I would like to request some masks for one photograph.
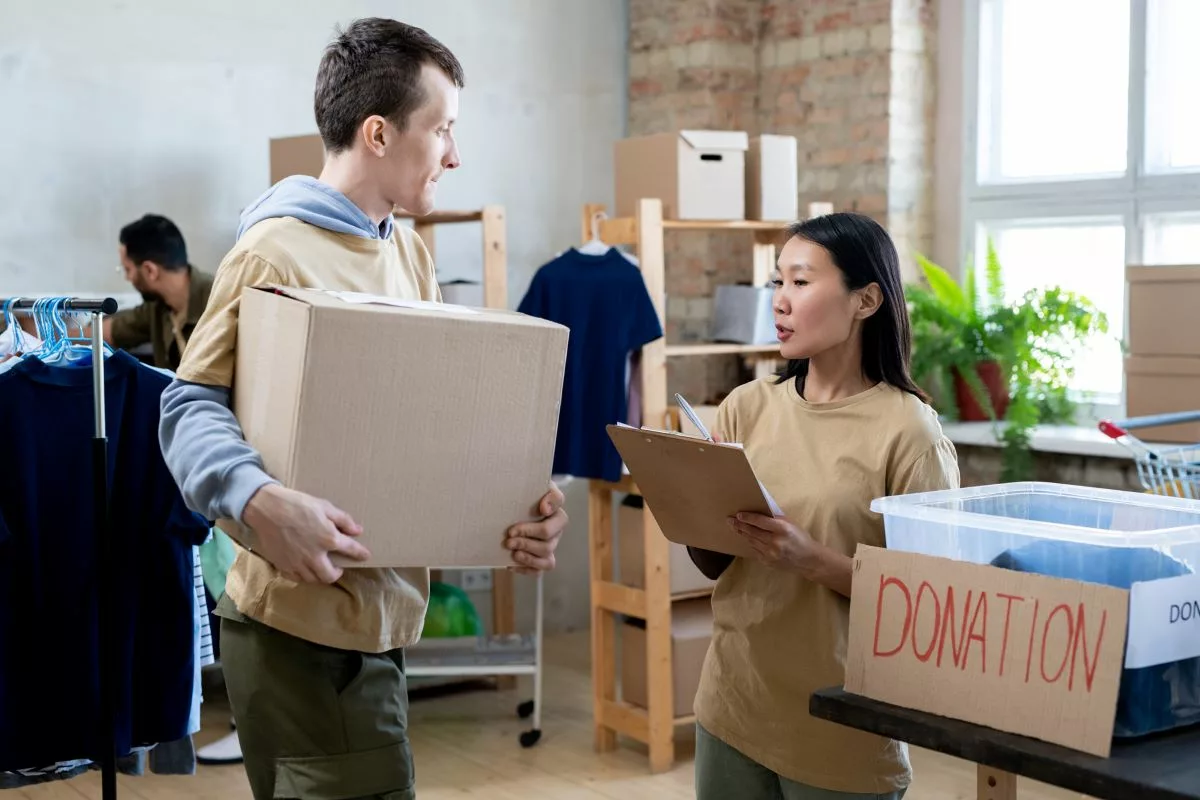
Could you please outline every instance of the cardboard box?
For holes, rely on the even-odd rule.
[[[271,186],[290,175],[303,175],[318,177],[323,167],[324,159],[324,147],[320,134],[312,134],[290,137],[272,138],[269,143],[270,179]]]
[[[740,220],[745,218],[745,158],[749,143],[747,133],[738,131],[685,130],[677,133],[666,133],[621,139],[614,144],[616,212],[617,216],[635,216],[639,199],[658,198],[663,202],[663,218],[685,220]]]
[[[1125,373],[1126,417],[1132,417],[1200,410],[1200,357],[1165,357],[1131,356],[1125,359]],[[1134,429],[1130,432],[1141,440],[1151,442],[1189,444],[1200,442],[1200,423],[1181,424]]]
[[[711,605],[708,597],[675,602],[672,607],[671,628],[671,656],[674,717],[691,715],[704,661],[712,638],[713,624]],[[623,631],[621,651],[621,696],[626,703],[645,709],[648,704],[647,679],[647,660],[645,624],[642,620],[626,619]]]
[[[798,219],[798,170],[797,139],[793,136],[764,134],[750,139],[746,157],[746,218],[752,220],[792,222]]]
[[[1200,266],[1144,266],[1130,265],[1126,270],[1129,315],[1128,328],[1128,354],[1135,356],[1177,356],[1200,357],[1200,316],[1196,312],[1200,305]],[[1187,408],[1200,407],[1199,401]]]
[[[715,433],[717,417],[719,406],[715,405],[693,405],[693,409],[710,433]],[[701,433],[685,414],[679,412],[678,417],[680,421],[681,432],[693,436],[702,437]]]
[[[644,513],[644,502],[641,497],[630,495],[624,499],[618,508],[618,540],[619,578],[622,583],[638,588],[644,588]],[[672,595],[685,594],[709,589],[716,583],[703,575],[691,560],[685,546],[668,541],[669,550],[670,590]]]
[[[1106,758],[1110,752],[1126,642],[1130,592],[1123,589],[860,545],[855,558],[845,679],[845,690],[874,699],[1035,738]]]
[[[774,288],[745,285],[720,285],[715,288],[711,335],[712,341],[757,345],[777,344],[779,340],[774,321]]]
[[[346,566],[499,567],[512,563],[501,542],[508,525],[534,516],[536,503],[549,489],[569,331],[562,325],[508,311],[476,309],[309,289],[258,287],[244,290],[241,301],[233,407],[248,441],[261,452],[267,471],[287,486],[323,497],[352,515],[365,529],[360,540],[373,553],[373,560]]]

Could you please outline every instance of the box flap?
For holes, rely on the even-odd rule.
[[[1110,753],[1127,630],[1129,593],[1117,588],[860,545],[855,554],[845,689],[870,698],[1042,740],[1103,757]]]
[[[743,151],[749,149],[749,135],[743,131],[689,130],[681,130],[679,136],[692,148],[700,150],[739,150]]]
[[[1200,282],[1200,266],[1192,265],[1136,265],[1132,264],[1126,266],[1126,280],[1131,284],[1146,283]]]
[[[1200,358],[1181,356],[1176,357],[1166,356],[1126,356],[1125,361],[1125,372],[1129,375],[1155,375],[1173,377],[1200,377]]]

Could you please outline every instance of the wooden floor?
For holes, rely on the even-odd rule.
[[[517,737],[526,725],[514,715],[517,703],[530,697],[526,688],[510,693],[486,689],[413,699],[410,720],[420,800],[442,800],[471,797],[498,800],[678,800],[694,797],[688,733],[683,730],[680,760],[673,772],[649,775],[644,750],[634,743],[623,744],[617,752],[601,756],[593,753],[587,635],[572,634],[547,640],[546,692],[542,742],[530,750],[521,749]],[[120,778],[120,797],[132,800],[247,800],[251,797],[240,765],[228,767],[201,767],[195,776],[158,777],[153,775]],[[905,800],[973,800],[975,796],[975,766],[939,754],[913,750],[915,781]],[[3,798],[38,800],[101,800],[99,774],[89,774],[75,779],[0,793]],[[214,700],[205,704],[204,729],[196,738],[201,745],[228,732],[228,710]],[[1019,800],[1076,800],[1082,796],[1028,782],[1021,782]]]

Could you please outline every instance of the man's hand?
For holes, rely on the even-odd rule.
[[[539,502],[538,513],[543,516],[539,521],[514,524],[506,533],[505,547],[512,551],[512,558],[516,565],[513,569],[520,574],[534,574],[555,568],[555,551],[569,518],[563,508],[565,498],[561,490],[551,483],[550,491]]]
[[[261,555],[286,577],[297,582],[333,583],[341,577],[343,570],[332,563],[330,556],[336,552],[362,561],[370,558],[370,552],[353,538],[363,532],[350,515],[324,500],[274,484],[268,484],[254,494],[243,513],[243,522],[253,530],[257,541],[253,550]]]

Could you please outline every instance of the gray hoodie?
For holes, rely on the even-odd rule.
[[[278,482],[265,471],[260,454],[246,442],[230,406],[230,390],[224,387],[204,385],[175,379],[162,394],[159,436],[164,458],[189,508],[211,520],[230,519],[240,521],[247,502],[264,484]],[[278,182],[242,212],[237,238],[259,222],[270,218],[291,217],[329,230],[375,239],[391,237],[393,221],[389,215],[379,226],[343,194],[309,176],[293,176]]]

